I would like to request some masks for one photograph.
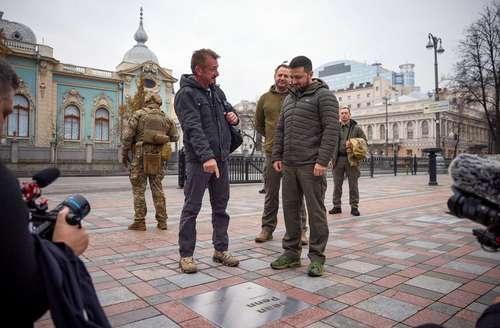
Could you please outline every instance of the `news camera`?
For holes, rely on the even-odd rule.
[[[69,208],[69,213],[66,218],[67,223],[71,225],[76,225],[81,227],[81,222],[86,215],[90,212],[91,208],[89,203],[86,198],[79,194],[75,194],[70,196],[65,199],[52,210],[48,211],[48,200],[42,197],[41,189],[49,185],[59,177],[60,173],[57,168],[48,168],[35,174],[32,178],[32,182],[22,182],[21,189],[23,198],[29,210],[29,228],[31,233],[36,234],[45,239],[52,240],[53,233],[58,214],[65,206]]]
[[[472,155],[463,154],[457,157],[450,165],[450,174],[454,181],[452,188],[453,194],[449,199],[447,204],[451,214],[461,218],[466,218],[472,221],[480,224],[486,227],[486,229],[476,228],[472,230],[473,234],[481,245],[484,250],[492,252],[497,252],[500,247],[500,162]]]

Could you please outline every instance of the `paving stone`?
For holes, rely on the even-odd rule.
[[[333,300],[329,300],[327,301],[322,303],[318,305],[320,307],[333,313],[340,311],[345,308],[349,306],[343,303]]]
[[[349,318],[340,314],[336,314],[334,315],[326,318],[321,321],[331,325],[336,328],[347,328],[345,327],[354,328],[369,328],[369,327],[363,324]]]
[[[493,299],[500,295],[500,293],[495,291],[496,290],[492,290],[490,291],[481,297],[477,300],[475,301],[485,304],[492,304]]]
[[[145,319],[154,317],[159,315],[161,313],[153,307],[144,308],[127,312],[110,317],[109,319],[111,326],[116,327],[131,323]]]
[[[427,276],[428,276],[445,280],[450,281],[452,281],[457,283],[464,284],[469,281],[469,279],[456,276],[449,274],[442,273],[433,271],[429,271],[424,274]]]
[[[327,279],[314,277],[304,276],[298,276],[300,277],[293,278],[289,280],[283,281],[286,283],[293,286],[306,290],[310,292],[315,292],[322,289],[329,287],[336,283]]]
[[[315,293],[328,298],[334,298],[341,295],[352,291],[356,289],[355,287],[350,286],[342,284],[336,284],[336,285],[316,291],[318,292]]]
[[[475,323],[471,321],[466,320],[455,316],[443,324],[445,328],[473,328],[475,327]]]
[[[470,255],[477,257],[489,259],[497,261],[497,263],[500,262],[500,252],[493,253],[491,252],[487,252],[482,250],[478,250],[469,254]]]
[[[121,283],[121,284],[126,286],[127,285],[138,283],[142,282],[143,281],[136,277],[128,277],[130,278],[125,278],[118,281]]]
[[[220,270],[216,268],[212,268],[208,269],[204,269],[203,272],[203,273],[208,274],[218,279],[223,279],[231,277],[232,275],[226,272]]]
[[[346,261],[346,262],[335,265],[337,267],[348,270],[360,273],[366,273],[374,270],[380,268],[380,267],[381,266],[368,263],[355,260],[350,260],[352,261]]]
[[[391,268],[389,267],[383,267],[381,268],[370,272],[370,275],[375,277],[382,278],[393,274],[400,271],[401,270]]]
[[[488,307],[487,305],[476,302],[472,303],[465,309],[479,313],[482,313]]]
[[[371,240],[378,240],[382,239],[387,238],[387,235],[380,234],[374,233],[367,233],[359,235],[359,237]]]
[[[404,260],[416,255],[415,253],[412,253],[394,250],[387,250],[380,252],[376,253],[376,255],[400,259]]]
[[[347,254],[343,256],[341,257],[343,258],[350,259],[352,260],[361,258],[360,257],[360,256],[352,254]]]
[[[239,268],[241,268],[250,271],[256,271],[261,269],[268,268],[270,264],[267,262],[257,259],[248,259],[250,260],[240,261]]]
[[[461,284],[454,282],[438,278],[431,277],[423,275],[422,276],[418,276],[409,280],[405,282],[405,284],[434,291],[445,294],[450,292],[459,287]]]
[[[155,289],[156,289],[162,293],[165,293],[179,290],[181,288],[173,283],[169,282],[168,283],[168,284],[163,285],[155,287]]]
[[[340,268],[333,266],[325,266],[325,272],[336,274],[351,278],[357,277],[359,274],[360,273],[356,272]]]
[[[443,245],[441,244],[432,242],[424,241],[420,241],[416,240],[418,241],[413,241],[411,242],[406,244],[407,246],[423,248],[428,249],[434,249],[439,247]]]
[[[152,318],[151,318],[134,322],[123,326],[120,327],[122,328],[161,328],[165,327],[168,328],[181,327],[165,316],[157,316]]]
[[[460,308],[447,304],[439,302],[436,302],[428,306],[428,309],[436,311],[447,314],[451,316],[452,316],[461,310]]]
[[[394,289],[417,296],[433,300],[435,301],[443,297],[443,294],[426,289],[413,286],[404,284],[400,284],[400,285],[394,287]]]
[[[388,265],[388,267],[399,270],[404,270],[408,268],[410,266],[399,264],[392,264]]]
[[[329,247],[330,245],[332,246],[340,248],[348,248],[354,246],[355,244],[356,243],[345,240],[337,239],[339,240],[334,240],[333,242],[329,242]]]
[[[172,300],[172,298],[165,294],[157,294],[159,295],[154,295],[147,297],[144,298],[145,301],[151,305],[156,305],[162,303],[168,302],[168,301]]]
[[[370,283],[380,279],[379,277],[375,277],[370,275],[360,275],[356,277],[356,279],[365,282]]]
[[[254,272],[246,272],[248,273],[241,274],[240,277],[246,280],[253,280],[258,279],[262,277],[263,276],[259,274]]]
[[[97,291],[97,295],[102,306],[106,306],[119,303],[139,299],[136,295],[124,287],[118,287]]]
[[[315,323],[314,323],[305,327],[306,328],[329,328],[333,327],[333,326],[320,321]]]
[[[354,306],[360,308],[372,313],[397,321],[402,321],[418,312],[418,310],[421,308],[415,305],[397,300],[380,295],[377,295]]]
[[[490,270],[490,268],[488,267],[478,265],[469,263],[466,263],[458,261],[453,261],[444,265],[443,267],[452,269],[463,272],[471,273],[475,274],[480,275]]]
[[[366,285],[362,287],[361,288],[361,289],[377,294],[379,294],[385,291],[387,288],[381,286],[375,285]]]
[[[162,279],[157,279],[149,281],[148,282],[151,286],[156,287],[168,284],[171,282],[166,279],[160,278]]]
[[[217,279],[213,277],[200,272],[196,272],[198,273],[190,274],[183,274],[167,277],[168,280],[177,285],[183,288],[191,287],[197,285],[203,284],[209,282],[216,281]]]

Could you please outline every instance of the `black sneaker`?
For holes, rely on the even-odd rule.
[[[341,207],[333,207],[330,211],[329,209],[329,214],[338,214],[342,213]]]
[[[265,194],[266,193],[265,189],[262,189],[258,191],[260,194]]]
[[[360,212],[359,212],[358,208],[351,208],[351,215],[356,216],[360,216]]]

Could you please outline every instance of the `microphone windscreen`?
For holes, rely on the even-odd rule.
[[[450,174],[454,182],[454,186],[461,190],[478,196],[500,206],[500,161],[467,154],[462,154],[450,163]]]
[[[32,179],[35,181],[40,188],[43,188],[47,186],[53,182],[59,177],[60,173],[60,171],[56,168],[47,168],[35,174]]]

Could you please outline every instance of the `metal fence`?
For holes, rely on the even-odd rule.
[[[391,174],[396,175],[415,175],[420,173],[427,174],[429,169],[429,157],[423,157],[392,157],[374,156],[372,155],[360,162],[361,176],[366,176],[373,177],[377,175]],[[253,183],[263,181],[262,175],[265,165],[265,158],[260,156],[252,156],[252,157],[237,155],[231,155],[228,161],[230,183]],[[179,159],[178,168],[178,176],[179,186],[183,187],[185,178],[185,159],[182,149],[178,155]],[[437,160],[437,173],[446,173],[451,159],[441,159]],[[327,170],[327,177],[332,177],[332,169]]]

